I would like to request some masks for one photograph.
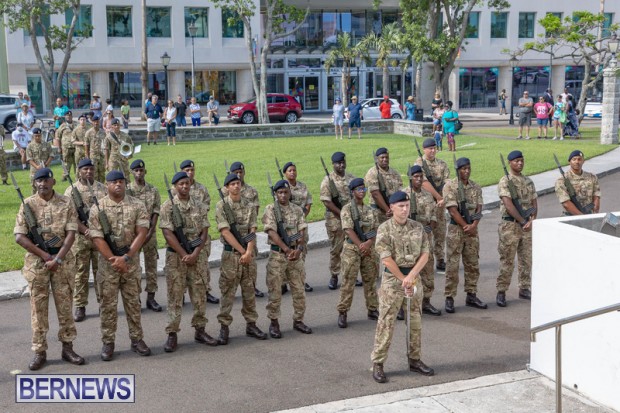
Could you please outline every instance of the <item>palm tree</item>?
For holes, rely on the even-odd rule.
[[[383,77],[382,86],[384,95],[389,95],[389,70],[392,60],[391,58],[393,53],[401,53],[403,49],[404,39],[404,34],[396,22],[383,26],[380,36],[372,32],[366,35],[360,42],[366,50],[375,50],[377,54],[377,66],[383,68]]]
[[[346,105],[349,101],[348,93],[350,89],[346,86],[349,85],[351,74],[351,66],[357,59],[368,60],[368,52],[360,42],[354,46],[351,45],[351,36],[349,32],[344,32],[337,35],[335,46],[331,48],[325,61],[324,66],[327,72],[341,61],[341,94],[342,102]],[[358,83],[359,86],[359,78]]]

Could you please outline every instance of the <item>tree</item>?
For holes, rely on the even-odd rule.
[[[404,40],[404,34],[397,23],[391,23],[383,27],[380,36],[372,32],[366,35],[360,42],[363,48],[376,50],[377,56],[377,66],[382,67],[382,87],[384,95],[389,95],[389,66],[398,66],[391,63],[393,53],[402,53],[405,45]]]
[[[72,53],[83,38],[91,36],[92,26],[83,23],[80,28],[76,28],[80,14],[80,0],[13,0],[0,2],[0,15],[6,15],[5,22],[11,33],[20,29],[28,32],[43,82],[45,86],[51,108],[56,98],[61,96],[62,79],[66,72]],[[72,12],[73,16],[70,24],[58,26],[44,23],[49,21],[50,15],[64,14],[69,8]],[[62,53],[62,63],[57,71],[54,51]],[[39,37],[43,37],[43,45],[39,45]]]
[[[146,0],[141,0],[141,5],[142,17],[141,21],[142,31],[142,39],[141,62],[141,79],[142,99],[141,103],[142,111],[142,117],[145,121],[146,117],[144,112],[145,110],[146,101],[148,94],[148,61],[147,30],[147,19]]]
[[[214,5],[222,9],[228,9],[235,12],[237,16],[229,18],[227,24],[232,25],[239,20],[243,23],[244,31],[244,37],[247,47],[253,86],[256,98],[256,104],[258,115],[258,122],[262,124],[269,123],[266,98],[267,70],[267,56],[274,41],[278,39],[290,36],[300,29],[309,12],[309,7],[304,11],[294,6],[285,4],[283,0],[262,0],[264,32],[261,46],[255,39],[252,30],[251,21],[256,12],[255,0],[213,0]],[[255,58],[255,46],[260,56],[260,75],[258,75],[258,69]],[[295,29],[288,31],[283,25],[288,22],[295,23]]]
[[[336,66],[340,61],[341,65],[341,96],[342,102],[346,105],[349,101],[349,88],[346,86],[349,85],[351,76],[351,65],[358,59],[368,61],[368,51],[361,42],[352,47],[351,42],[351,34],[346,32],[338,34],[335,46],[329,50],[328,55],[325,61],[324,66],[328,73],[333,66]]]

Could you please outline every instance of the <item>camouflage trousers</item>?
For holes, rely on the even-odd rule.
[[[114,343],[117,327],[118,315],[117,311],[118,303],[118,296],[120,291],[127,320],[130,340],[135,341],[143,338],[143,332],[141,324],[141,307],[139,299],[140,292],[141,268],[139,264],[135,262],[129,263],[129,271],[125,273],[116,272],[109,263],[101,255],[99,258],[99,271],[98,275],[99,289],[101,295],[100,310],[100,316],[102,339],[103,344]],[[135,257],[133,261],[138,261]]]
[[[379,317],[377,323],[373,351],[371,355],[371,359],[373,363],[384,363],[387,359],[388,352],[393,336],[397,314],[404,303],[406,308],[406,300],[401,281],[389,274],[384,272],[381,285],[379,289]],[[412,298],[410,315],[409,346],[407,353],[409,358],[417,360],[421,359],[421,312],[422,288],[420,278],[418,278],[416,284],[416,291]]]
[[[256,309],[255,294],[254,290],[255,286],[255,279],[251,270],[253,265],[255,266],[255,260],[249,265],[242,265],[240,262],[240,253],[228,251],[223,251],[221,261],[219,284],[221,293],[220,304],[220,312],[217,317],[219,323],[228,327],[233,321],[231,313],[237,288],[241,285],[242,303],[242,307],[241,312],[247,323],[257,322],[258,316]]]
[[[75,258],[75,287],[73,293],[73,303],[75,307],[85,307],[88,305],[89,287],[89,279],[92,266],[95,281],[94,284],[95,294],[98,304],[100,301],[100,295],[97,280],[98,264],[99,254],[91,241],[81,234],[78,234],[72,248]]]
[[[435,274],[435,262],[433,254],[429,254],[429,258],[426,265],[425,265],[420,273],[420,277],[422,282],[423,288],[423,294],[424,298],[431,298],[433,294],[435,286],[434,280]],[[429,233],[429,244],[433,246],[433,233]]]
[[[31,322],[32,328],[32,351],[37,352],[46,351],[48,347],[46,337],[49,330],[49,305],[50,285],[53,297],[59,324],[58,340],[64,343],[70,343],[74,341],[77,335],[74,321],[72,315],[72,300],[74,269],[72,256],[66,257],[62,265],[54,272],[46,270],[43,261],[33,254],[27,253],[24,261],[23,275],[27,282],[30,290]]]
[[[205,275],[206,289],[206,293],[210,293],[212,289],[210,283],[210,278],[211,280],[210,274],[209,261],[208,259],[210,255],[211,249],[211,239],[209,235],[207,235],[207,239],[205,245],[201,251],[201,258],[202,264],[200,264],[204,275]]]
[[[154,293],[158,290],[157,279],[157,262],[159,257],[158,253],[157,244],[156,234],[154,233],[150,240],[144,244],[141,250],[144,255],[144,260],[146,279],[146,286],[145,291],[148,293]]]
[[[341,271],[341,259],[340,257],[342,252],[345,235],[344,231],[342,229],[340,220],[333,218],[326,220],[326,227],[328,238],[330,242],[330,271],[331,275],[339,275]]]
[[[75,149],[75,153],[74,155],[76,164],[77,163],[79,163],[82,159],[86,158],[85,150],[84,146],[76,146]]]
[[[377,261],[375,252],[373,247],[369,256],[361,256],[358,247],[353,244],[345,242],[341,256],[342,264],[342,284],[340,290],[340,299],[337,308],[337,312],[348,312],[351,307],[358,273],[362,273],[361,274],[367,311],[376,310],[378,306],[378,302],[376,290],[376,281],[378,273]]]
[[[167,288],[167,301],[168,323],[165,330],[167,334],[180,331],[180,324],[182,312],[182,306],[184,291],[188,287],[190,300],[193,307],[193,316],[191,322],[191,326],[195,328],[203,328],[207,325],[206,310],[206,278],[203,270],[204,266],[204,257],[201,253],[197,262],[194,266],[188,266],[182,262],[181,258],[177,253],[173,252],[167,251],[165,269]]]
[[[0,148],[0,177],[2,181],[6,181],[8,180],[8,176],[6,164],[6,155],[4,150]]]
[[[108,165],[106,167],[106,173],[107,173],[113,170],[120,170],[124,175],[129,183],[131,175],[129,168],[128,159],[124,157],[119,154],[114,154],[110,156]]]
[[[474,236],[467,236],[459,225],[452,224],[448,225],[446,248],[447,246],[446,281],[444,293],[445,297],[455,297],[457,294],[457,289],[459,282],[459,264],[462,256],[464,271],[464,289],[466,293],[477,293],[477,283],[480,275],[479,264],[479,238],[477,234]]]
[[[281,290],[282,280],[286,279],[290,285],[293,304],[293,321],[302,321],[304,317],[306,307],[305,298],[305,291],[302,276],[304,261],[300,259],[293,261],[289,261],[283,253],[271,250],[266,269],[266,279],[268,290],[268,304],[266,305],[267,315],[269,319],[279,319],[281,315],[281,300],[282,294]]]
[[[532,249],[532,230],[525,232],[518,223],[501,220],[498,230],[499,236],[498,250],[500,258],[500,262],[499,275],[497,281],[497,291],[506,292],[510,286],[514,265],[515,255],[518,254],[518,285],[520,289],[531,289]]]
[[[94,165],[95,170],[94,173],[94,179],[97,181],[105,184],[105,163],[103,158],[101,157],[92,157],[91,159]]]
[[[62,155],[62,159],[66,166],[66,171],[63,170],[63,178],[66,178],[67,174],[70,174],[72,166],[74,172],[73,176],[75,177],[77,172],[77,168],[75,152],[75,148],[63,148]]]
[[[446,228],[447,224],[446,215],[446,211],[445,207],[440,208],[436,208],[436,213],[437,223],[435,227],[432,232],[433,234],[434,243],[431,243],[433,255],[434,255],[435,261],[439,261],[439,259],[446,259],[445,249],[446,247]]]

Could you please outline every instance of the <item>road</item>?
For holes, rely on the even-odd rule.
[[[259,341],[245,336],[239,296],[234,306],[230,345],[213,348],[194,343],[190,304],[184,307],[178,350],[173,354],[163,353],[167,314],[142,311],[145,340],[154,351],[151,357],[143,358],[130,351],[124,314],[119,319],[115,357],[112,362],[102,362],[99,357],[101,346],[96,304],[91,303],[87,309],[88,318],[78,325],[78,337],[74,345],[76,351],[87,359],[86,366],[76,367],[60,360],[60,344],[56,341],[57,329],[55,311],[51,309],[48,362],[40,374],[93,373],[136,374],[136,403],[132,405],[107,405],[107,411],[139,412],[150,411],[264,412],[470,378],[525,368],[529,358],[530,302],[517,298],[516,277],[508,294],[508,308],[502,309],[495,305],[495,281],[498,269],[497,240],[498,209],[486,215],[480,225],[481,249],[481,272],[479,297],[489,303],[489,310],[477,310],[465,306],[461,283],[456,301],[456,313],[439,317],[423,316],[423,336],[422,359],[437,372],[433,378],[408,372],[405,351],[404,324],[398,324],[385,368],[391,382],[380,386],[372,380],[370,356],[374,335],[374,322],[367,320],[361,288],[357,288],[347,330],[336,326],[338,293],[327,289],[328,273],[326,266],[329,251],[325,248],[310,251],[307,263],[308,278],[316,291],[307,294],[306,323],[314,329],[314,334],[306,336],[293,330],[291,297],[289,293],[283,298],[282,339]],[[27,365],[31,357],[29,307],[27,299],[0,302],[0,367],[0,411],[32,412],[32,406],[14,404],[14,379],[10,372],[18,369],[28,374]],[[601,179],[603,195],[602,211],[618,210],[620,203],[620,181],[616,174]],[[540,198],[540,218],[557,216],[560,209],[554,194]],[[444,275],[437,274],[433,304],[443,309]],[[209,303],[207,332],[215,336],[219,328],[216,319],[218,307]],[[266,298],[257,299],[260,327],[267,331]],[[265,259],[259,262],[259,287],[265,291]],[[60,405],[37,405],[37,412],[60,411]],[[160,277],[158,299],[165,305],[165,279]],[[99,405],[79,404],[80,412],[102,411]],[[211,285],[217,286],[218,270]],[[64,404],[63,411],[70,411],[72,406]]]

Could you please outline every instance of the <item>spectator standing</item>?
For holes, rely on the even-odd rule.
[[[519,135],[516,139],[523,139],[523,131],[524,125],[526,128],[526,135],[525,139],[528,140],[530,139],[529,132],[530,134],[531,118],[533,106],[533,99],[529,95],[528,91],[523,91],[523,97],[519,99],[518,105],[520,110],[519,125]]]
[[[121,118],[123,126],[124,129],[128,129],[129,125],[130,113],[130,106],[128,100],[125,99],[121,101]]]
[[[445,107],[443,103],[440,103],[438,107],[434,109],[432,113],[433,119],[433,130],[434,132],[439,131],[441,131],[442,127],[442,118],[445,111]]]
[[[553,108],[554,102],[552,89],[548,88],[543,95],[545,102],[551,104]]]
[[[112,104],[112,100],[109,98],[107,99],[106,100],[106,111],[113,111],[114,109]]]
[[[405,104],[406,112],[406,119],[411,121],[415,120],[415,113],[416,107],[415,105],[413,96],[409,96]]]
[[[217,102],[214,98],[214,96],[210,96],[209,101],[207,104],[207,110],[209,125],[210,126],[212,125],[212,121],[215,125],[219,125],[219,116],[218,112],[219,108],[219,102]]]
[[[22,124],[18,122],[16,130],[12,132],[12,139],[15,152],[19,152],[21,157],[22,169],[25,170],[27,169],[26,160],[26,149],[28,145],[31,140],[31,135],[24,129]]]
[[[112,130],[112,121],[114,118],[113,112],[109,110],[106,110],[104,120],[103,118],[102,126],[105,132],[108,133]]]
[[[357,100],[357,96],[353,96],[350,104],[347,109],[347,117],[349,121],[349,128],[348,139],[351,139],[352,129],[355,125],[357,127],[358,135],[358,139],[361,139],[361,119],[363,115],[363,110],[361,104],[359,104]]]
[[[29,133],[32,134],[31,130],[34,126],[35,119],[34,116],[30,110],[30,107],[28,103],[24,102],[21,107],[21,111],[17,115],[17,122],[22,124],[23,128]]]
[[[499,94],[498,99],[500,104],[500,108],[499,115],[505,115],[507,114],[506,109],[506,100],[508,97],[506,91],[506,89],[502,89],[501,93]]]
[[[200,126],[201,122],[201,110],[200,106],[197,102],[195,97],[192,97],[190,107],[189,105],[191,119],[192,121],[192,126]]]
[[[566,121],[566,108],[563,99],[562,95],[558,95],[557,100],[554,106],[553,117],[554,124],[555,128],[553,141],[558,139],[558,129],[560,136],[560,140],[563,140],[563,132],[564,124]]]
[[[445,109],[446,109],[442,116],[443,126],[443,131],[446,135],[448,139],[449,151],[456,152],[455,145],[455,138],[454,138],[456,131],[456,122],[458,119],[458,112],[454,111],[452,108],[453,103],[449,100],[446,104]]]
[[[538,101],[534,106],[534,112],[536,116],[538,127],[538,135],[537,139],[541,139],[542,133],[544,128],[544,139],[548,139],[548,128],[549,118],[553,108],[552,105],[546,102],[544,96],[540,96]]]
[[[385,95],[383,100],[379,107],[382,119],[390,119],[391,117],[391,109],[392,103],[389,98],[389,96]]]
[[[338,133],[340,130],[340,138],[342,141],[343,137],[344,111],[344,107],[340,98],[337,97],[333,106],[333,123],[335,127],[335,133],[337,140],[339,135]]]
[[[568,97],[571,96],[572,98],[572,94],[569,92],[567,87],[565,87],[563,93],[559,96],[562,96],[562,100],[566,107],[566,105],[568,101]]]
[[[147,145],[150,145],[150,141],[153,140],[153,144],[156,145],[157,141],[158,134],[161,127],[161,121],[163,114],[163,110],[158,101],[158,96],[152,94],[151,101],[146,104],[145,112],[147,119]]]
[[[99,95],[97,93],[93,93],[92,98],[92,100],[90,104],[90,109],[93,113],[93,117],[97,116],[100,120],[101,119],[103,118],[102,113],[102,106]]]
[[[176,120],[177,126],[181,127],[182,126],[186,126],[186,114],[187,106],[185,102],[183,100],[181,95],[177,95],[177,101],[174,105],[177,110],[177,118]]]
[[[57,105],[54,109],[53,113],[53,117],[55,121],[55,128],[57,131],[63,121],[65,116],[68,111],[69,113],[69,109],[65,104],[64,106],[61,98],[57,98],[56,101],[56,105]]]
[[[22,105],[25,103],[28,103],[24,97],[24,93],[23,92],[19,92],[18,94],[18,98],[16,99],[15,100],[15,104],[16,115],[20,113],[22,109]]]
[[[177,145],[176,144],[176,129],[177,121],[176,123],[177,115],[177,109],[174,104],[173,100],[168,100],[168,104],[164,111],[164,117],[166,126],[167,138],[167,143],[170,147],[170,138],[172,138],[173,146]]]
[[[441,96],[439,92],[435,93],[434,98],[432,101],[431,106],[431,113],[432,113],[441,106],[443,105],[443,101],[441,98]]]

